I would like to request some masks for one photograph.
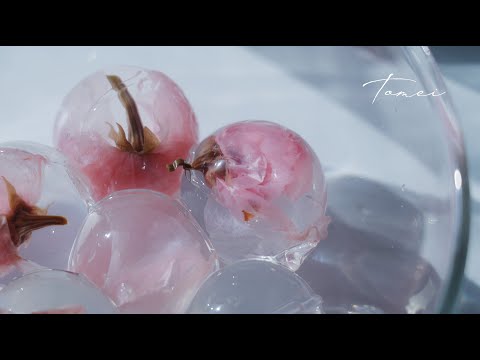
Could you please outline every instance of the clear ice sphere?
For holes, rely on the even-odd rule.
[[[212,274],[205,282],[197,293],[190,306],[188,312],[195,314],[318,314],[323,313],[321,298],[315,294],[302,278],[282,265],[266,260],[242,260],[228,266]]]
[[[50,311],[56,311],[64,309],[80,307],[88,314],[108,314],[117,313],[117,309],[112,301],[82,275],[65,271],[49,270],[42,270],[25,275],[11,282],[0,291],[0,308],[3,312],[12,313],[28,313]]]

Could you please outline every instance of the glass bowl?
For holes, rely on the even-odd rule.
[[[437,67],[427,47],[344,47],[328,48],[302,48],[298,53],[286,48],[259,48],[255,50],[280,64],[315,89],[319,98],[309,120],[297,117],[295,125],[312,145],[326,169],[328,200],[327,214],[333,218],[328,238],[319,244],[297,271],[324,300],[326,312],[369,312],[371,308],[390,313],[451,312],[463,273],[468,240],[469,214],[468,181],[462,137],[450,104],[449,96]]]

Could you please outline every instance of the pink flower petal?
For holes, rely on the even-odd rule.
[[[46,163],[46,159],[39,155],[35,155],[22,150],[0,147],[0,175],[6,178],[15,188],[17,193],[23,200],[32,205],[36,203],[40,197],[41,193],[44,167]],[[6,215],[10,210],[6,188],[4,180],[0,177],[0,214]]]
[[[238,218],[243,210],[251,211],[252,207],[262,214],[262,210],[271,208],[270,204],[278,198],[284,196],[294,201],[307,192],[311,191],[313,183],[313,158],[311,150],[300,136],[277,124],[260,121],[246,121],[233,124],[222,129],[215,136],[216,141],[228,162],[228,178],[226,182],[218,181],[214,189],[216,195],[221,203],[235,213]],[[283,221],[285,216],[277,217],[278,221]],[[281,213],[269,210],[270,215]]]
[[[4,216],[0,216],[0,278],[8,274],[18,262],[20,262],[22,259],[18,254],[16,247],[13,244],[10,237],[10,232],[6,220]]]

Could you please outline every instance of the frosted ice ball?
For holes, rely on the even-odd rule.
[[[76,313],[99,314],[107,314],[116,313],[117,310],[113,302],[83,276],[78,274],[65,271],[49,270],[42,270],[25,275],[11,282],[0,291],[0,308],[3,312],[10,313]]]
[[[266,314],[270,313],[283,314],[322,314],[322,299],[315,294],[302,278],[282,265],[263,260],[242,260],[219,270],[210,276],[202,286],[191,303],[188,312],[199,314]]]

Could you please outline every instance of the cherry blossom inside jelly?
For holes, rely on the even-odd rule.
[[[161,72],[133,67],[116,67],[96,72],[77,84],[64,99],[56,119],[54,134],[54,144],[84,176],[92,197],[97,201],[115,191],[139,188],[155,190],[170,195],[175,195],[179,191],[181,174],[168,174],[165,165],[171,158],[180,154],[187,156],[188,152],[197,141],[198,135],[198,127],[194,112],[183,92],[175,82]]]
[[[167,166],[171,172],[181,166],[186,172],[182,187],[182,198],[208,233],[215,249],[226,263],[253,257],[266,257],[275,258],[294,270],[298,268],[306,255],[319,241],[327,236],[327,229],[330,219],[325,214],[327,197],[325,180],[320,161],[307,143],[296,133],[275,123],[263,121],[242,121],[222,128],[201,142],[187,161],[180,157]]]

